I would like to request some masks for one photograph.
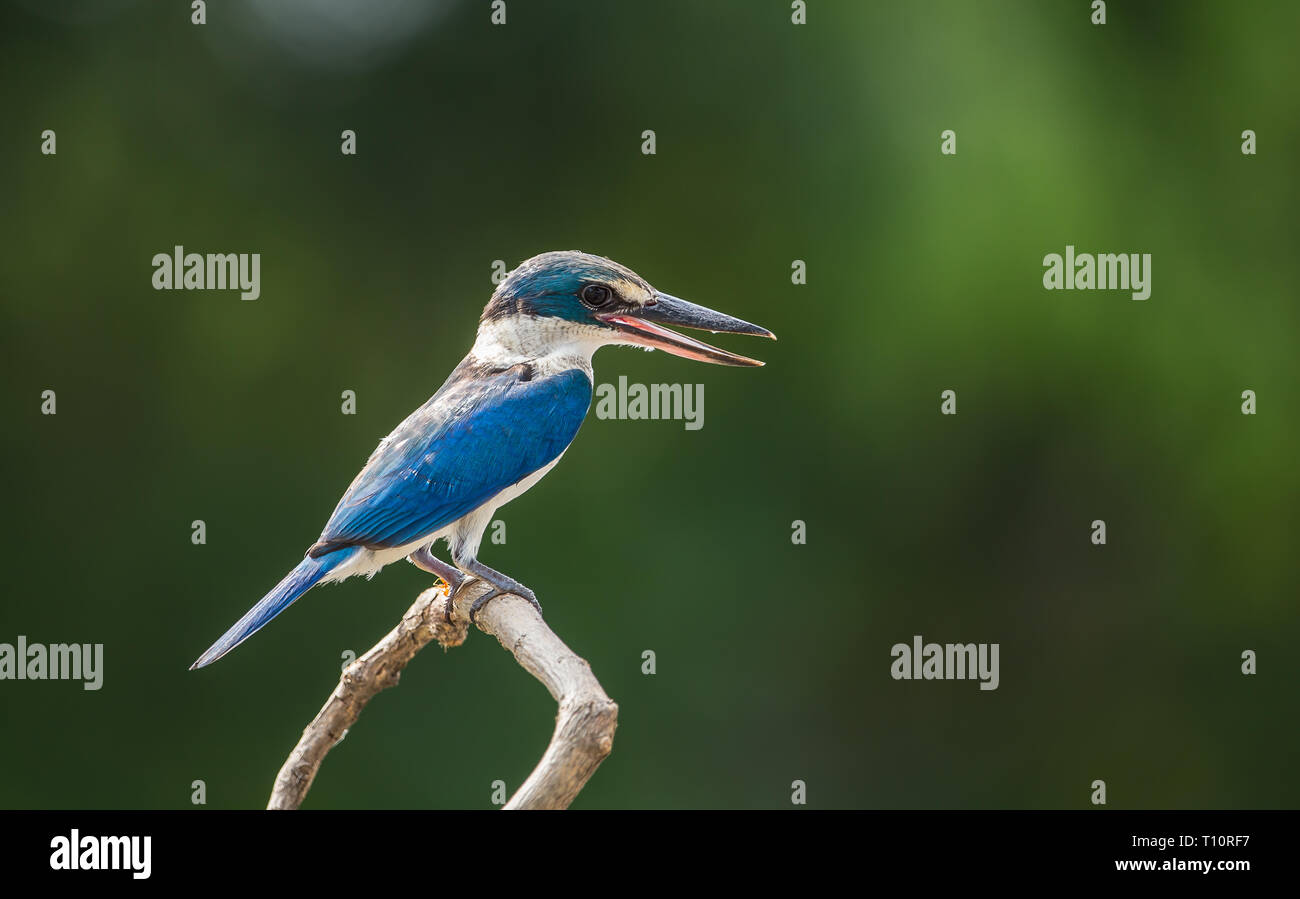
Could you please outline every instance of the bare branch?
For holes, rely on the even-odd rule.
[[[498,639],[525,669],[543,683],[559,705],[556,727],[550,743],[537,767],[506,805],[508,809],[567,808],[610,751],[617,720],[617,705],[608,698],[585,660],[573,653],[550,629],[530,603],[514,595],[501,595],[488,602],[476,616],[476,627]],[[435,587],[423,592],[394,629],[344,670],[336,687],[279,771],[267,809],[296,809],[301,805],[327,752],[343,738],[372,697],[399,682],[401,671],[420,650],[435,639],[445,649],[463,644],[469,629],[468,611],[474,600],[490,590],[482,581],[468,580],[452,599],[452,622],[446,622],[447,597]]]

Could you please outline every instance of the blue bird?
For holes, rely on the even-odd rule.
[[[542,611],[532,590],[477,560],[481,538],[496,509],[531,488],[557,463],[575,437],[588,410],[593,392],[592,354],[604,345],[633,345],[710,363],[756,367],[763,363],[710,346],[663,326],[667,325],[775,338],[769,330],[659,292],[625,266],[598,256],[570,251],[540,254],[524,262],[499,285],[482,313],[475,344],[440,389],[380,443],[341,499],[306,558],[191,665],[191,670],[209,665],[250,637],[315,585],[373,573],[403,558],[443,580],[454,593],[467,575],[484,580],[492,589],[471,606],[471,620],[488,600],[505,593],[520,595]],[[431,548],[438,539],[447,543],[452,565],[435,558]]]

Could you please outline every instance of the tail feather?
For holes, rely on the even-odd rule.
[[[348,547],[317,558],[305,558],[272,590],[257,603],[199,658],[190,666],[191,671],[213,663],[253,635],[336,568],[355,554],[357,547]]]

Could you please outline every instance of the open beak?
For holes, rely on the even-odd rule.
[[[662,350],[681,357],[711,363],[735,366],[763,366],[763,362],[720,349],[662,326],[670,325],[708,331],[747,334],[775,339],[775,335],[767,329],[663,293],[656,293],[653,299],[634,312],[597,316],[623,333],[623,342]]]

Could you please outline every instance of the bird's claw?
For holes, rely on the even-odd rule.
[[[444,617],[447,624],[451,624],[453,620],[453,597],[455,592],[447,581],[440,579],[440,583],[435,585],[435,589],[441,591],[446,598]]]
[[[537,610],[538,614],[542,616],[542,608],[533,591],[525,589],[523,590],[512,590],[494,589],[475,600],[470,609],[469,617],[471,623],[476,623],[477,614],[487,602],[501,595],[507,594],[520,596],[525,599]]]

